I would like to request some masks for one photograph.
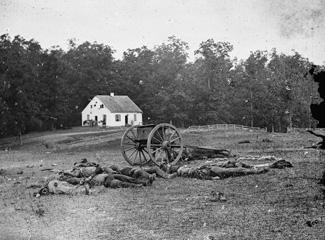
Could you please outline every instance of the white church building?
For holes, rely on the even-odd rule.
[[[116,96],[112,92],[111,95],[98,95],[94,97],[84,109],[82,112],[82,126],[88,126],[92,124],[105,127],[127,126],[130,125],[142,125],[142,110],[127,96]]]

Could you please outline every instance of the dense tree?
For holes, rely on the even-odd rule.
[[[42,67],[40,73],[40,79],[41,83],[38,87],[39,91],[39,97],[42,101],[42,112],[39,114],[44,121],[44,129],[52,129],[64,125],[68,122],[69,110],[69,88],[66,86],[65,77],[67,71],[67,67],[63,61],[64,52],[60,49],[52,49],[51,51],[47,51],[43,54]]]
[[[153,117],[157,119],[157,121],[162,121],[166,122],[171,121],[177,122],[182,125],[183,123],[180,119],[185,117],[181,107],[185,96],[182,86],[182,76],[188,56],[187,52],[188,48],[188,44],[185,42],[178,39],[174,36],[168,38],[167,42],[160,45],[155,48],[154,63],[155,74],[153,82],[154,96],[151,100],[151,105]]]
[[[132,49],[128,49],[123,55],[123,59],[120,61],[116,61],[117,74],[120,84],[120,88],[116,92],[120,94],[124,94],[130,96],[131,99],[141,107],[144,113],[144,119],[152,118],[152,108],[151,103],[156,93],[156,85],[155,78],[156,74],[155,72],[154,51],[150,50],[146,47],[142,47],[140,48]]]
[[[68,91],[67,95],[66,95],[70,113],[70,117],[69,122],[74,125],[80,124],[80,113],[94,95],[107,94],[111,91],[118,89],[119,84],[116,80],[115,75],[115,66],[113,60],[113,51],[111,47],[102,44],[85,42],[77,46],[72,40],[70,43],[70,48],[67,53],[63,56],[63,60],[66,64],[67,70],[64,77],[65,79],[65,84]]]
[[[274,116],[278,117],[277,122],[285,126],[307,127],[310,126],[310,115],[309,106],[313,90],[313,86],[309,79],[305,77],[311,64],[306,59],[302,58],[300,54],[296,52],[292,55],[277,54],[276,50],[273,50],[268,66],[270,74],[270,80],[273,84],[269,87],[273,98],[274,103],[276,103]]]
[[[0,121],[2,126],[1,129],[1,134],[4,135],[11,134],[20,135],[24,133],[31,121],[38,118],[38,113],[40,112],[41,104],[38,98],[38,87],[40,83],[39,78],[39,70],[42,66],[41,58],[42,52],[40,45],[33,40],[28,41],[17,35],[12,41],[8,35],[1,35],[0,40],[1,61],[0,74],[1,83],[2,88],[1,105],[0,109],[2,109]]]
[[[194,74],[195,74],[193,93],[192,93],[195,97],[195,105],[193,111],[200,114],[197,123],[202,122],[207,122],[211,123],[215,122],[224,123],[229,121],[231,113],[229,110],[231,109],[232,96],[228,94],[231,89],[230,83],[231,83],[230,74],[233,64],[229,56],[229,52],[232,51],[233,47],[229,42],[214,42],[213,38],[206,41],[201,43],[199,49],[195,53],[198,57],[194,64],[196,69]],[[205,115],[201,113],[205,111]]]
[[[246,81],[245,85],[246,85],[244,100],[249,113],[250,126],[265,126],[268,116],[268,112],[272,111],[272,107],[270,105],[272,102],[268,93],[267,86],[267,82],[268,78],[266,65],[267,61],[267,53],[260,51],[252,52],[244,64],[246,76],[244,81]]]
[[[114,93],[121,95],[128,95],[137,103],[144,112],[144,122],[172,122],[178,126],[188,126],[194,124],[233,123],[263,127],[267,127],[276,131],[283,131],[288,127],[313,127],[309,106],[318,87],[305,75],[312,63],[296,52],[291,55],[279,53],[274,49],[270,53],[263,51],[253,51],[246,60],[231,59],[229,54],[234,48],[229,42],[217,42],[211,39],[202,42],[195,52],[196,58],[195,62],[188,62],[188,44],[175,36],[169,37],[167,41],[150,50],[145,46],[125,51],[121,60],[113,59],[114,50],[108,45],[86,42],[78,44],[71,40],[69,49],[64,51],[58,47],[44,50],[35,40],[26,40],[20,36],[12,38],[7,35],[1,35],[0,43],[0,136],[19,135],[29,131],[50,129],[75,125],[80,125],[80,113],[94,95]]]

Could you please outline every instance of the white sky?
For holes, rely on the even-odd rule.
[[[228,41],[234,45],[233,57],[247,58],[250,52],[256,50],[270,50],[275,47],[281,52],[289,54],[293,48],[307,58],[317,64],[324,64],[325,60],[325,0],[0,0],[0,34],[9,33],[11,37],[18,34],[27,39],[33,38],[41,44],[44,49],[57,45],[67,50],[67,40],[73,38],[79,43],[86,41],[102,43],[109,45],[116,50],[115,58],[120,58],[126,49],[140,47],[144,45],[150,48],[167,41],[168,36],[174,35],[189,43],[191,60],[193,60],[193,53],[199,46],[200,42],[212,38],[216,41]]]

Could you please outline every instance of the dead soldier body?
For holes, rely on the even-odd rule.
[[[271,168],[279,168],[292,167],[291,163],[281,159],[272,156],[273,163],[262,164],[256,165],[251,165],[238,161],[229,161],[218,163],[210,164],[206,164],[199,166],[175,165],[171,166],[167,164],[167,154],[163,151],[157,151],[157,155],[155,157],[156,162],[159,162],[160,168],[167,172],[167,174],[172,174],[176,172],[178,176],[185,177],[195,178],[209,180],[215,180],[227,178],[254,174],[260,174],[265,173]],[[194,153],[197,153],[196,157],[204,156],[207,154],[221,154],[219,153],[230,155],[229,151],[224,150],[218,151],[214,149],[204,148],[194,148]],[[270,159],[269,155],[267,159]],[[193,149],[192,154],[193,156]]]
[[[166,151],[162,150],[155,152],[155,163],[151,162],[146,166],[142,166],[141,168],[137,167],[125,167],[121,168],[117,166],[114,165],[109,167],[110,168],[116,173],[117,173],[137,179],[148,179],[152,180],[156,177],[164,178],[165,179],[169,179],[173,178],[177,176],[177,172],[175,171],[170,171],[171,166],[167,164],[167,155]]]
[[[167,165],[160,165],[160,167],[156,166],[146,166],[141,168],[133,167],[126,167],[120,168],[114,165],[114,166],[109,167],[113,170],[118,173],[137,179],[151,179],[157,177],[155,176],[166,179],[170,179],[176,177],[177,175],[176,171],[170,174],[167,172],[169,172],[166,166]]]
[[[80,162],[74,164],[74,169],[66,171],[60,171],[58,179],[52,180],[47,183],[39,192],[40,195],[46,195],[50,193],[57,194],[66,194],[89,193],[89,188],[102,185],[109,188],[123,188],[140,187],[144,186],[151,185],[155,179],[155,175],[144,172],[138,171],[133,171],[132,177],[128,175],[121,173],[123,172],[115,171],[115,167],[102,167],[95,163],[89,162],[85,158]]]
[[[235,177],[256,174],[260,174],[268,172],[270,168],[281,168],[292,167],[291,163],[284,160],[279,160],[273,163],[254,165],[250,165],[240,162],[232,161],[228,161],[223,163],[215,164],[206,164],[201,166],[191,167],[186,165],[182,166],[177,169],[178,176],[185,177],[195,178],[207,180],[215,180],[222,179],[230,177]]]
[[[214,180],[226,178],[233,177],[256,174],[260,174],[268,172],[272,168],[276,168],[280,169],[289,167],[293,167],[291,163],[282,159],[279,159],[275,157],[270,158],[270,156],[264,159],[271,159],[275,162],[270,163],[254,165],[250,165],[243,162],[237,161],[229,161],[223,162],[216,164],[206,164],[204,165],[191,167],[186,165],[171,165],[167,164],[166,157],[167,157],[165,153],[160,153],[155,156],[157,162],[160,166],[150,166],[142,167],[142,169],[130,167],[119,168],[116,166],[112,166],[110,167],[112,170],[124,175],[137,179],[150,179],[153,175],[156,176],[167,179],[173,178],[177,176],[188,177],[210,180]]]
[[[89,180],[90,181],[86,180],[77,184],[72,184],[65,180],[66,181],[57,180],[57,179],[49,181],[38,193],[41,195],[56,194],[69,194],[73,195],[82,193],[89,194],[91,188],[95,186],[100,186],[102,185],[108,188],[130,188],[141,187],[145,184],[133,183],[134,179],[130,179],[126,176],[122,176],[118,180],[114,175],[105,173],[101,173],[96,175]],[[78,178],[74,178],[73,183],[74,181]],[[119,180],[123,178],[124,181]]]
[[[142,186],[150,185],[154,181],[155,177],[154,175],[146,174],[137,174],[129,175],[124,172],[119,171],[117,167],[113,166],[109,167],[102,167],[95,163],[88,162],[84,159],[81,163],[77,163],[71,171],[65,171],[60,174],[60,180],[66,181],[72,184],[83,184],[81,183],[86,182],[93,186],[103,185],[106,187],[116,188],[119,187],[135,187],[139,185]]]

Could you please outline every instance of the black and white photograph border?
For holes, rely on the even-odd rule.
[[[105,239],[206,240],[233,239],[325,239],[325,86],[325,0],[82,0],[0,0],[0,240]]]

